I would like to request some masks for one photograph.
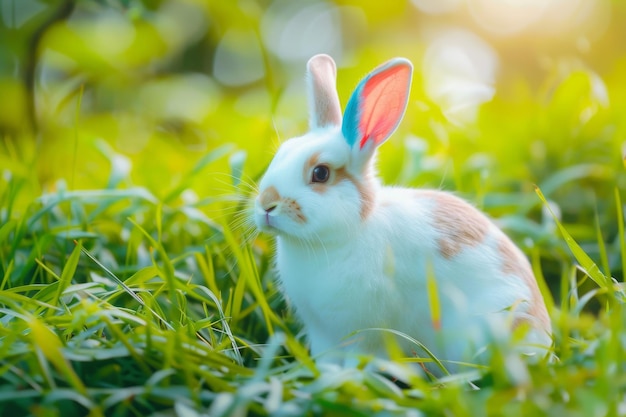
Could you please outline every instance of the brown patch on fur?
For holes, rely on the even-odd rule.
[[[546,310],[543,299],[530,265],[525,257],[520,253],[512,242],[504,236],[500,236],[498,243],[498,250],[503,260],[502,271],[506,274],[514,275],[523,280],[526,285],[531,291],[531,299],[528,300],[529,306],[527,313],[529,317],[518,317],[514,319],[513,328],[517,327],[527,322],[533,327],[543,329],[549,332],[551,329],[550,319]]]
[[[319,194],[321,194],[325,193],[328,189],[328,184],[326,183],[312,183],[311,186],[312,189]]]
[[[268,210],[276,206],[280,200],[281,197],[276,188],[272,186],[270,186],[263,191],[259,196],[259,202],[261,206],[264,210]]]
[[[484,239],[490,226],[489,220],[473,206],[463,200],[445,192],[427,191],[419,191],[416,195],[420,198],[426,197],[434,199],[435,205],[433,212],[433,220],[435,229],[439,232],[439,236],[437,240],[440,254],[446,259],[450,259],[457,255],[464,247],[474,247],[481,243]]]
[[[374,208],[375,204],[375,192],[369,181],[369,174],[365,174],[363,182],[360,182],[343,167],[335,171],[335,177],[333,184],[337,183],[344,180],[352,183],[358,191],[360,197],[361,205],[360,217],[363,221],[370,215]]]
[[[528,265],[520,265],[520,260],[516,249],[510,240],[504,237],[500,237],[498,244],[498,250],[503,260],[502,269],[504,273],[509,274],[518,274]]]

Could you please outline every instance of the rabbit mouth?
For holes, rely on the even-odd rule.
[[[256,218],[256,223],[257,227],[260,231],[265,232],[272,234],[278,234],[280,230],[277,224],[278,220],[276,216],[272,216],[269,212],[264,212],[262,213],[257,213]]]
[[[272,230],[275,229],[275,225],[273,223],[272,217],[271,217],[269,212],[265,212],[263,216],[263,227],[268,230]]]

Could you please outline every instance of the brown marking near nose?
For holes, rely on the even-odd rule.
[[[284,210],[285,214],[291,218],[297,223],[303,224],[307,222],[307,218],[303,213],[301,207],[297,201],[293,199],[286,199],[283,201],[284,205]]]
[[[527,312],[528,317],[516,317],[513,323],[513,329],[527,322],[532,327],[541,329],[550,332],[551,328],[550,319],[546,310],[544,301],[529,263],[527,260],[507,237],[503,235],[498,239],[498,250],[502,258],[502,272],[506,274],[511,275],[523,280],[526,285],[530,289],[531,295],[531,300],[526,300],[529,304]]]

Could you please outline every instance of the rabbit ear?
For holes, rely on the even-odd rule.
[[[410,89],[412,70],[412,64],[404,58],[395,58],[373,70],[366,78],[361,81],[353,93],[347,105],[343,121],[342,132],[349,145],[354,149],[357,144],[359,152],[369,142],[368,149],[374,149],[385,141],[395,130],[403,116],[406,108]]]
[[[324,54],[320,54],[311,58],[307,64],[307,76],[309,92],[310,126],[311,129],[333,126],[339,126],[341,123],[341,113],[340,104],[336,88],[336,67],[334,61],[330,56]]]

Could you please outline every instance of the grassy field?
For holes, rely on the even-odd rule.
[[[368,357],[358,369],[319,368],[309,355],[300,328],[279,293],[272,264],[272,238],[251,233],[242,217],[248,200],[279,142],[306,129],[305,96],[289,89],[285,79],[302,77],[303,65],[294,65],[293,75],[275,60],[267,66],[264,81],[253,89],[219,88],[194,74],[161,76],[139,82],[143,56],[133,49],[119,65],[101,68],[110,56],[85,55],[89,47],[75,43],[79,71],[62,80],[52,77],[38,87],[39,123],[27,127],[26,117],[0,104],[0,304],[0,416],[294,416],[307,415],[390,416],[626,416],[626,313],[623,290],[626,271],[626,244],[624,231],[626,107],[625,58],[602,61],[597,70],[583,64],[550,65],[534,78],[504,65],[494,97],[477,108],[476,118],[459,124],[427,94],[423,70],[416,70],[411,101],[402,126],[379,154],[379,169],[385,183],[453,190],[490,214],[529,256],[548,304],[554,329],[554,361],[527,363],[495,345],[492,364],[461,374],[429,379],[410,372],[401,362],[386,364],[389,378],[367,369]],[[339,68],[339,91],[343,102],[360,77],[390,55],[403,54],[402,43],[395,38],[369,42],[352,53],[354,65]],[[211,92],[210,110],[195,118],[174,118],[179,108],[166,106],[179,92],[207,91]],[[59,39],[71,36],[72,25],[53,27],[41,47],[72,54]],[[122,10],[136,22],[137,37],[150,37],[138,6]],[[213,5],[210,11],[235,22],[240,13]],[[376,34],[404,12],[393,8],[394,16],[380,16]],[[198,99],[173,101],[193,114]],[[626,8],[614,4],[614,14],[626,17]],[[368,16],[377,14],[375,3],[366,2]],[[408,53],[418,63],[424,51]],[[187,59],[174,53],[169,64]],[[85,1],[85,10],[104,6]],[[408,384],[393,384],[395,376]]]

